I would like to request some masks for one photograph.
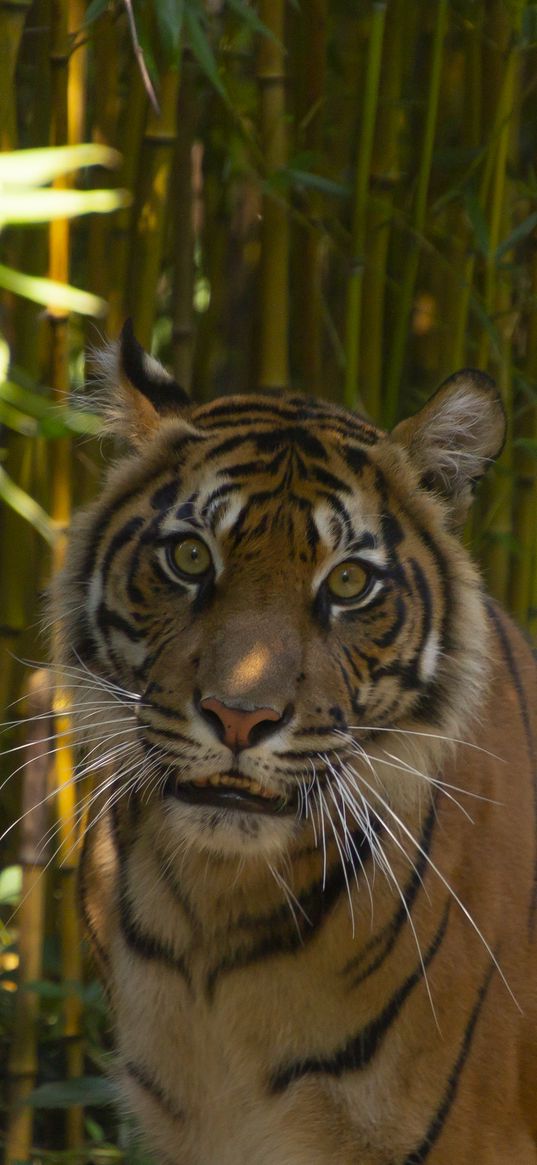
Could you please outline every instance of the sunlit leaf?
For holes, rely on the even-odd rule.
[[[107,306],[106,301],[95,295],[62,283],[44,278],[27,275],[0,264],[0,285],[10,291],[40,304],[51,307],[59,308],[85,315],[101,318],[106,314]]]
[[[12,480],[1,465],[0,468],[0,499],[33,526],[49,545],[53,546],[56,540],[57,532],[53,521],[41,505]]]
[[[102,421],[95,413],[61,404],[52,403],[49,398],[22,386],[11,380],[6,380],[0,383],[0,399],[29,417],[33,417],[39,423],[38,436],[59,437],[72,433],[87,434],[98,434],[102,429]]]
[[[22,867],[19,865],[11,865],[0,871],[0,905],[9,906],[14,906],[19,902],[22,890]]]
[[[49,147],[37,149],[27,149],[0,153],[0,186],[38,186],[49,182],[60,175],[89,166],[98,165],[109,168],[118,167],[122,159],[119,152],[109,147],[93,143],[86,143],[74,146]]]
[[[126,190],[98,190],[86,191],[45,189],[36,191],[0,191],[0,226],[7,223],[18,224],[42,222],[94,213],[107,213],[131,204],[131,196]]]

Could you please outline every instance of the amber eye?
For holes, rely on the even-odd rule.
[[[367,590],[370,580],[370,573],[356,561],[348,561],[339,564],[329,574],[326,579],[326,586],[331,597],[336,600],[349,600],[356,599]]]
[[[169,545],[168,550],[168,559],[171,566],[178,574],[198,579],[209,572],[212,566],[212,559],[209,549],[203,541],[196,537],[186,537]]]

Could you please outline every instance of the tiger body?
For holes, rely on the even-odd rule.
[[[521,635],[483,593],[479,576],[452,530],[466,508],[469,482],[500,446],[503,421],[490,383],[460,374],[418,423],[404,422],[390,437],[341,409],[289,396],[236,397],[195,408],[170,404],[174,386],[125,336],[116,379],[134,452],[113,470],[102,497],[78,520],[56,596],[64,642],[61,665],[72,688],[89,761],[105,775],[94,797],[81,866],[81,908],[111,1002],[117,1049],[115,1074],[124,1103],[136,1114],[155,1158],[167,1165],[443,1165],[537,1163],[535,921],[535,663]],[[471,412],[465,440],[452,436]]]

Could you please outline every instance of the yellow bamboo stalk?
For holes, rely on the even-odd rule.
[[[179,68],[174,66],[166,68],[161,78],[159,115],[150,107],[140,158],[135,219],[131,242],[131,261],[127,292],[129,313],[132,317],[138,339],[146,349],[150,347],[157,300],[157,285],[161,268],[166,221],[170,175],[176,139],[177,102],[179,86]]]
[[[259,307],[259,360],[258,381],[259,387],[282,388],[288,384],[289,276],[289,221],[287,209],[282,200],[264,192],[262,214]],[[286,166],[288,153],[287,141],[285,82],[285,0],[260,0],[260,17],[273,35],[260,37],[257,62],[257,77],[260,94],[260,119],[261,145],[268,178]]]
[[[50,738],[47,719],[41,719],[50,711],[52,694],[49,673],[44,669],[34,673],[29,680],[23,714],[38,717],[27,731],[22,780],[22,819],[20,835],[20,861],[23,870],[21,903],[17,913],[19,932],[19,981],[16,999],[15,1018],[7,1068],[8,1086],[8,1108],[5,1138],[5,1165],[31,1160],[33,1109],[24,1103],[35,1084],[38,1058],[38,996],[27,989],[27,985],[41,979],[43,945],[46,880],[44,874],[47,857],[42,844],[47,831],[46,795],[48,782]]]

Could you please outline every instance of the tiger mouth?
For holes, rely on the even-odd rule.
[[[164,789],[164,796],[171,796],[192,805],[206,805],[229,810],[276,815],[295,813],[297,806],[296,798],[282,794],[275,796],[269,793],[256,781],[246,776],[233,772],[226,772],[184,782],[174,777],[169,778]]]

